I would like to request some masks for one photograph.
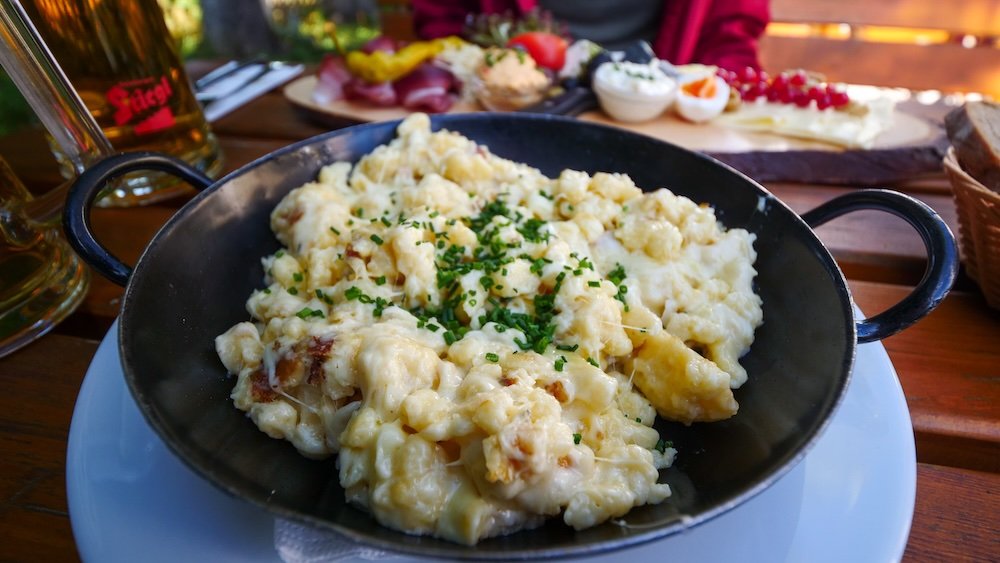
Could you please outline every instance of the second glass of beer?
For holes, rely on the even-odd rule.
[[[157,151],[181,158],[214,178],[222,167],[217,141],[206,122],[156,0],[22,0],[22,4],[53,55],[112,144],[117,151]],[[98,205],[111,206],[141,205],[173,197],[191,188],[171,177],[157,172],[126,176]],[[67,179],[77,174],[71,163],[53,142],[53,150]]]

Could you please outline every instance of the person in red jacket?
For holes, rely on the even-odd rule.
[[[770,18],[768,0],[425,0],[412,0],[415,30],[420,37],[429,38],[460,34],[468,13],[509,13],[520,15],[536,8],[548,9],[557,20],[567,22],[574,38],[586,38],[612,49],[633,39],[648,39],[658,57],[675,64],[699,63],[714,65],[736,71],[747,67],[760,68],[757,52],[757,42]]]

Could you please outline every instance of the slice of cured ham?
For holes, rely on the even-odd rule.
[[[451,108],[458,96],[461,85],[455,76],[450,71],[428,62],[422,64],[411,72],[394,83],[399,103],[404,107],[411,110],[420,110],[437,113],[444,112]]]
[[[317,72],[318,82],[313,94],[314,100],[319,103],[329,103],[340,99],[360,100],[382,107],[401,105],[407,109],[439,113],[448,111],[456,101],[461,87],[460,81],[448,70],[429,62],[425,62],[408,74],[393,83],[368,83],[352,75],[345,65],[343,57],[330,55],[324,58]]]
[[[327,56],[322,61],[317,73],[317,85],[313,93],[313,99],[319,103],[328,103],[341,99],[364,100],[378,106],[391,106],[397,104],[397,96],[392,84],[388,82],[380,83],[368,83],[353,76],[347,68],[342,57],[338,56]]]
[[[396,105],[398,100],[392,82],[370,83],[354,78],[344,86],[344,91],[346,99],[359,100],[363,100],[377,106],[387,107]]]
[[[317,72],[317,84],[313,93],[313,99],[319,103],[327,103],[345,98],[344,85],[354,80],[346,66],[343,58],[339,56],[327,55],[323,59]]]

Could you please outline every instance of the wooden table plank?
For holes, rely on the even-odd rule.
[[[76,558],[76,549],[71,531],[65,491],[65,458],[70,422],[79,386],[98,345],[97,341],[53,334],[33,343],[16,353],[0,360],[0,375],[8,392],[0,393],[0,490],[0,529],[4,538],[0,545],[0,561],[70,561]]]
[[[315,121],[304,120],[299,110],[286,101],[280,90],[260,97],[251,104],[239,108],[211,125],[212,129],[220,138],[237,137],[275,139],[301,140],[330,131],[330,127]]]
[[[997,511],[1000,504],[1000,475],[918,463],[916,502],[910,536],[903,559],[904,562],[923,562],[1000,561],[1000,519]]]
[[[1000,312],[987,308],[981,294],[953,291],[938,309],[913,326],[883,341],[901,382],[910,412],[915,434],[918,460],[922,462],[996,472],[1000,472]],[[904,297],[910,290],[905,287],[851,280],[849,284],[857,304],[869,315],[881,312]]]

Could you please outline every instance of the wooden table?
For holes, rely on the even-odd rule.
[[[1000,560],[1000,315],[998,311],[988,309],[977,288],[963,276],[954,291],[935,312],[914,327],[883,341],[902,382],[912,419],[918,460],[916,508],[905,561]],[[122,289],[95,275],[88,297],[76,313],[47,336],[0,361],[0,491],[2,495],[0,560],[64,561],[78,558],[70,526],[65,489],[65,459],[69,427],[76,394],[99,342],[118,313]],[[818,231],[845,271],[858,306],[872,315],[902,298],[919,278],[925,262],[919,239],[902,220],[873,212],[862,212],[834,221]],[[229,170],[290,143],[326,131],[296,112],[276,91],[227,116],[215,125]],[[131,263],[161,224],[184,202],[178,201],[141,208],[94,211],[93,219],[100,238],[120,256]],[[0,138],[0,150],[31,188],[43,190],[59,181],[41,135],[36,132]],[[943,176],[894,186],[930,204],[956,230],[956,213],[948,185]],[[853,188],[783,183],[766,186],[800,213]]]

